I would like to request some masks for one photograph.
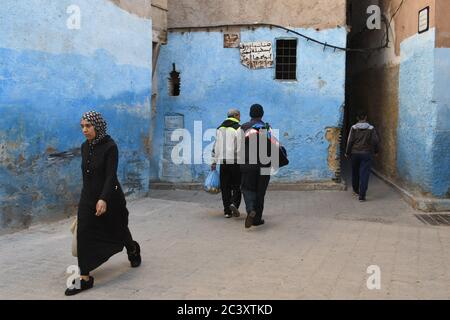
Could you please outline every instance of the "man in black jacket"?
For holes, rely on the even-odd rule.
[[[251,120],[241,126],[243,139],[244,154],[239,154],[244,158],[240,163],[241,173],[242,177],[241,182],[241,189],[244,196],[244,200],[246,205],[247,217],[245,221],[245,228],[262,225],[265,221],[262,218],[265,194],[270,180],[270,175],[267,171],[262,174],[261,170],[270,168],[270,163],[262,163],[260,157],[259,151],[260,147],[260,143],[267,143],[267,156],[270,157],[270,141],[266,139],[267,133],[267,124],[262,121],[264,113],[263,107],[258,104],[251,105],[250,114]],[[259,128],[266,129],[260,131]]]
[[[357,117],[358,123],[351,127],[348,139],[345,157],[351,157],[352,167],[352,185],[354,193],[359,196],[359,201],[363,202],[366,201],[366,191],[367,193],[369,179],[373,156],[373,154],[378,155],[379,139],[374,127],[367,122],[367,114],[360,112]]]

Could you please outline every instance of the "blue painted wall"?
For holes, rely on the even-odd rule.
[[[397,166],[400,177],[408,183],[421,185],[424,190],[432,190],[432,153],[436,115],[436,108],[433,104],[434,78],[434,56],[435,28],[428,32],[414,36],[402,42],[401,47],[401,56],[399,94],[399,109],[397,155]]]
[[[399,176],[406,184],[419,189],[423,192],[438,197],[448,197],[450,185],[450,138],[449,133],[450,123],[449,108],[450,96],[448,91],[450,59],[449,49],[435,49],[435,28],[427,32],[416,35],[402,42],[401,49],[400,81],[399,92],[399,113],[397,163]]]
[[[436,113],[437,116],[435,132],[435,137],[433,147],[433,180],[432,191],[434,195],[450,197],[450,91],[448,87],[450,83],[450,48],[435,48],[435,95],[434,99],[437,110]]]
[[[28,225],[33,221],[73,214],[81,187],[81,177],[79,147],[84,139],[80,132],[79,121],[83,112],[94,109],[103,113],[108,122],[109,132],[118,143],[120,155],[119,178],[128,194],[135,196],[148,192],[149,152],[151,145],[149,141],[150,121],[152,27],[150,21],[130,14],[106,0],[3,0],[0,9],[0,179],[1,228]],[[78,5],[81,10],[81,30],[69,30],[66,26],[68,5]]]
[[[275,128],[280,130],[280,141],[286,145],[291,163],[288,167],[281,169],[275,180],[288,182],[303,181],[324,181],[331,180],[335,174],[330,168],[327,161],[329,144],[325,137],[327,128],[342,127],[343,107],[345,96],[345,52],[328,49],[299,38],[298,44],[297,81],[284,81],[274,80],[275,68],[251,70],[240,64],[239,48],[223,48],[223,32],[177,32],[169,34],[168,45],[162,47],[158,67],[159,92],[158,103],[158,124],[155,129],[154,150],[162,150],[164,131],[164,113],[178,113],[184,115],[185,126],[193,135],[194,121],[202,121],[203,130],[217,127],[226,117],[227,110],[232,107],[241,109],[242,121],[247,121],[250,106],[255,103],[260,103],[265,109],[265,120]],[[162,176],[162,152],[152,158],[152,163],[159,168],[158,179],[175,181],[202,181],[209,168],[207,164],[191,166],[180,166],[179,176],[169,180]],[[241,29],[241,42],[271,41],[276,53],[276,38],[293,38],[297,36],[276,29],[258,28],[253,30]],[[295,30],[318,39],[340,46],[345,46],[347,32],[342,28],[319,31],[308,29]],[[176,97],[168,95],[168,80],[172,67],[174,62],[181,78],[181,95]],[[202,144],[204,148],[212,143],[207,141]]]

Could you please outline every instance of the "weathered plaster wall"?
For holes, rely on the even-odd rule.
[[[367,30],[367,20],[370,16],[367,13],[367,8],[372,5],[377,5],[381,8],[381,12],[390,23],[390,28],[388,33],[389,39],[389,47],[382,50],[371,52],[370,56],[359,54],[349,54],[353,58],[351,67],[354,72],[358,73],[372,67],[380,68],[389,65],[400,63],[400,44],[406,39],[418,33],[418,11],[430,5],[430,28],[434,28],[436,24],[436,0],[419,0],[411,1],[405,0],[401,6],[402,0],[350,0],[351,8],[351,33],[349,34],[350,46],[354,48],[371,48],[383,46],[386,42],[386,23],[381,23],[381,29]],[[395,14],[395,16],[391,22],[391,17]]]
[[[152,8],[151,4],[157,0],[108,0],[115,4],[117,6],[128,12],[136,15],[140,17],[145,18],[151,19],[152,17]]]
[[[422,0],[418,1],[405,1],[393,20],[390,35],[390,47],[368,55],[352,54],[348,62],[352,73],[349,104],[354,114],[360,108],[368,111],[370,119],[378,129],[382,140],[380,157],[375,161],[376,168],[386,176],[409,190],[435,197],[447,197],[450,180],[448,176],[449,169],[448,100],[445,88],[448,84],[447,67],[447,49],[435,49],[435,47],[445,46],[448,23],[445,18],[450,11],[447,2],[439,0]],[[384,30],[363,32],[354,29],[350,35],[352,47],[373,47],[383,42]],[[402,1],[367,1],[356,1],[357,12],[353,12],[355,18],[360,20],[355,24],[361,28],[368,16],[363,14],[367,6],[376,2],[380,4],[389,20]],[[418,11],[426,6],[430,6],[430,31],[418,35]]]
[[[450,49],[446,48],[436,48],[435,51],[434,81],[435,85],[433,105],[436,109],[436,122],[434,135],[433,152],[433,184],[432,186],[433,194],[450,198],[450,91],[448,87],[450,83]]]
[[[450,48],[450,19],[448,19],[450,12],[450,1],[446,0],[436,0],[436,9],[435,13],[436,25],[436,48]]]
[[[428,6],[430,7],[430,29],[436,27],[436,14],[437,10],[436,6],[436,2],[441,0],[417,0],[411,1],[405,0],[402,6],[394,19],[395,35],[394,33],[395,41],[396,54],[400,56],[400,46],[403,41],[418,33],[418,14],[420,10]],[[384,0],[383,3],[384,10],[389,10],[389,18],[401,4],[401,0],[392,0],[394,1]]]
[[[167,43],[167,33],[168,23],[167,19],[168,15],[168,5],[167,0],[152,0],[152,12],[153,34],[153,41],[156,42],[160,41],[162,43]]]
[[[400,101],[398,167],[402,178],[420,188],[421,191],[438,197],[450,197],[450,96],[448,92],[450,60],[449,49],[441,48],[435,48],[436,40],[436,29],[429,30],[429,32],[411,37],[402,43],[402,59],[400,71]]]
[[[153,36],[153,41],[165,43],[167,39],[167,23],[168,7],[167,0],[108,0],[124,10],[130,13],[138,16],[142,18],[147,18],[152,20]]]
[[[253,0],[249,1],[235,0],[169,0],[169,27],[185,27],[204,26],[222,24],[250,23],[259,22],[278,24],[285,26],[301,28],[318,28],[323,29],[346,25],[346,0]]]
[[[398,138],[397,159],[397,165],[400,178],[409,184],[420,187],[425,192],[431,192],[433,184],[432,174],[433,166],[434,131],[436,123],[436,107],[433,101],[434,83],[434,56],[435,28],[428,32],[414,36],[402,42],[401,47],[401,60],[399,82],[399,121],[397,134]]]
[[[151,87],[151,21],[131,14],[106,0],[89,1],[85,0],[3,0],[0,9],[0,95],[0,215],[0,228],[26,226],[35,221],[60,217],[74,213],[81,187],[81,180],[79,148],[83,140],[79,126],[80,117],[84,111],[95,109],[103,113],[109,124],[109,132],[118,143],[120,152],[119,177],[128,195],[136,196],[146,193],[148,187],[150,142],[148,142]],[[81,30],[69,30],[65,24],[69,16],[65,10],[74,3],[81,8]]]
[[[280,130],[280,140],[286,145],[291,163],[288,167],[281,169],[275,180],[288,182],[307,181],[326,181],[334,178],[337,170],[338,140],[343,117],[345,73],[345,52],[327,49],[302,39],[298,40],[297,81],[282,81],[274,80],[274,68],[251,70],[241,65],[239,49],[223,48],[223,33],[218,31],[212,32],[170,32],[168,45],[162,47],[158,69],[159,94],[158,105],[158,123],[154,140],[154,149],[162,150],[164,135],[164,113],[176,113],[184,115],[185,128],[194,134],[194,121],[202,121],[203,130],[217,127],[226,117],[227,110],[233,107],[241,109],[242,121],[247,121],[250,106],[255,103],[261,103],[265,109],[265,119],[275,128]],[[277,29],[258,28],[254,31],[243,28],[241,32],[241,41],[272,41],[275,50],[276,39],[295,36]],[[341,46],[345,46],[347,33],[345,28],[336,28],[318,32],[311,29],[295,29],[298,31],[318,39]],[[177,175],[170,180],[187,182],[202,181],[209,168],[207,164],[191,166],[179,166]],[[181,96],[169,96],[167,82],[174,62],[181,78]],[[159,179],[167,180],[162,174],[162,163],[163,153],[151,160],[159,166]],[[206,148],[211,142],[205,141],[202,146]]]

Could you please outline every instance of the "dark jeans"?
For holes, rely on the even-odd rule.
[[[241,194],[240,185],[241,177],[240,168],[238,164],[220,164],[220,184],[224,209],[224,214],[231,214],[230,205],[234,204],[236,208],[239,208],[241,201],[242,196]]]
[[[242,173],[242,184],[241,186],[245,201],[247,214],[254,210],[256,212],[256,216],[254,219],[254,223],[258,223],[262,217],[264,206],[264,200],[266,192],[270,179],[270,175],[261,175],[259,169],[257,170],[253,170]]]
[[[368,187],[369,179],[372,163],[372,155],[369,153],[363,153],[359,154],[355,153],[351,155],[352,169],[352,183],[353,191],[358,194],[360,199],[365,199]]]

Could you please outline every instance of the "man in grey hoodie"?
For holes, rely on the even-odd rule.
[[[350,131],[347,144],[345,156],[351,158],[352,166],[352,186],[355,194],[359,195],[359,201],[363,202],[366,201],[366,196],[373,157],[373,154],[378,155],[379,139],[374,127],[367,122],[367,114],[362,112],[357,115],[358,123],[353,126]]]

